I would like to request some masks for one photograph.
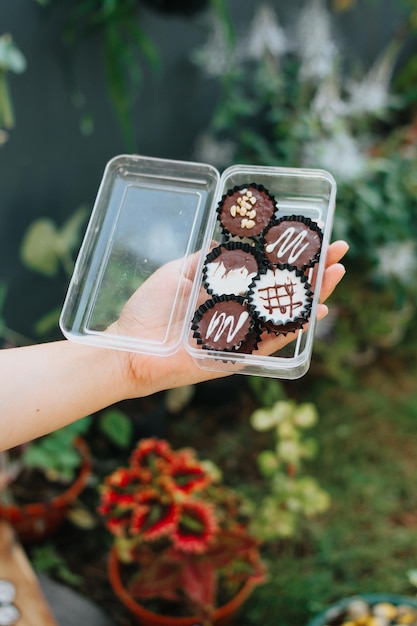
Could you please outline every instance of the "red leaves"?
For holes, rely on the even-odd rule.
[[[102,487],[99,511],[106,519],[107,528],[114,535],[120,556],[130,563],[137,563],[138,569],[131,581],[129,589],[140,600],[159,598],[167,601],[185,603],[192,613],[205,620],[216,607],[218,580],[226,580],[235,592],[249,578],[261,583],[264,573],[260,560],[256,541],[238,521],[241,497],[231,489],[212,484],[212,477],[196,457],[192,449],[173,450],[165,440],[147,439],[140,442],[132,454],[128,468],[119,468],[106,478]]]

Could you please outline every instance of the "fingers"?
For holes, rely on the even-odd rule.
[[[323,278],[320,296],[320,301],[323,302],[328,299],[335,289],[336,287],[343,277],[346,271],[344,265],[339,262],[345,255],[349,248],[347,242],[342,240],[332,243],[329,247],[326,258],[326,267]]]
[[[326,268],[324,273],[320,295],[320,301],[323,302],[327,300],[333,292],[338,284],[344,276],[346,271],[344,266],[340,263],[336,263]]]
[[[333,264],[339,262],[344,256],[348,252],[349,246],[347,242],[343,240],[339,240],[332,243],[329,247],[327,252],[326,261],[326,268]]]

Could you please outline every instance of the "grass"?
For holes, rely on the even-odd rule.
[[[299,400],[315,401],[321,417],[315,432],[320,450],[309,471],[331,495],[332,503],[330,510],[319,518],[304,524],[298,536],[289,541],[278,543],[268,550],[270,578],[268,584],[256,590],[244,615],[248,625],[279,626],[304,626],[318,612],[338,599],[359,593],[381,592],[415,595],[407,577],[407,571],[417,566],[417,473],[416,460],[417,438],[417,380],[416,337],[409,337],[396,350],[383,354],[371,365],[356,371],[348,386],[312,377],[307,390],[297,383],[289,389]]]

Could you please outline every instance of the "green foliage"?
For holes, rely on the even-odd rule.
[[[332,17],[322,2],[305,2],[292,23],[281,25],[279,12],[263,6],[256,11],[253,23],[243,32],[238,32],[225,70],[210,79],[219,81],[220,95],[209,130],[211,159],[217,147],[220,168],[231,162],[275,166],[321,168],[329,170],[337,180],[337,201],[332,239],[346,239],[351,247],[344,261],[348,271],[340,288],[332,295],[331,306],[332,317],[324,322],[324,338],[316,340],[314,362],[322,374],[349,386],[353,369],[373,363],[382,350],[388,350],[403,340],[415,314],[417,298],[417,186],[415,180],[417,165],[417,134],[413,113],[417,95],[414,82],[403,75],[400,90],[393,79],[394,69],[402,51],[405,34],[409,33],[413,16],[411,12],[403,34],[389,42],[371,67],[358,70],[357,59],[345,54],[332,32]],[[307,56],[298,28],[307,17],[320,26],[323,36]],[[216,60],[226,46],[195,56],[203,71],[207,71],[211,54]],[[222,162],[224,142],[228,145],[227,162]],[[239,44],[246,42],[245,51]]]
[[[111,408],[102,413],[99,420],[99,429],[112,443],[120,448],[125,449],[131,445],[133,437],[133,426],[131,421],[125,413],[115,408]]]
[[[25,467],[41,469],[48,478],[52,480],[61,480],[70,481],[73,477],[80,464],[80,457],[79,453],[75,447],[75,437],[85,434],[89,427],[91,422],[91,417],[86,417],[36,440],[32,441],[25,449],[22,456],[22,463]]]
[[[316,441],[312,438],[303,437],[303,431],[314,426],[318,418],[317,411],[314,405],[310,403],[297,404],[289,399],[276,402],[271,408],[262,408],[255,410],[250,419],[254,429],[259,432],[272,431],[274,439],[274,448],[261,451],[258,456],[258,467],[267,484],[260,502],[256,502],[252,524],[255,533],[264,539],[269,541],[279,538],[294,536],[302,518],[309,518],[325,511],[328,507],[330,502],[328,494],[320,487],[315,479],[301,473],[304,460],[312,458],[316,452]]]
[[[282,383],[280,380],[276,379],[258,376],[252,376],[248,378],[248,383],[250,388],[255,395],[256,398],[261,405],[268,408],[273,406],[272,405],[276,402],[285,398],[285,391]]]
[[[217,77],[220,94],[209,132],[213,147],[217,146],[220,161],[224,142],[232,146],[231,162],[238,163],[328,169],[335,177],[338,185],[337,204],[334,225],[334,238],[346,238],[350,245],[348,264],[361,266],[367,276],[372,277],[376,268],[384,272],[388,285],[392,279],[381,260],[382,248],[388,243],[403,244],[417,239],[417,188],[414,175],[417,165],[417,142],[409,127],[408,116],[410,103],[416,100],[415,88],[411,82],[399,94],[390,84],[394,66],[401,50],[402,40],[397,38],[390,42],[375,63],[358,77],[357,59],[347,57],[338,45],[331,30],[331,14],[325,11],[323,3],[306,2],[298,17],[300,21],[285,28],[279,23],[279,15],[272,10],[259,7],[252,25],[243,32],[238,32],[227,69]],[[302,42],[294,36],[290,47],[287,42],[303,17],[312,19],[313,10],[316,22],[328,35],[316,44],[317,63],[306,55]],[[220,54],[219,44],[216,49],[195,57],[205,72],[210,55]],[[414,250],[414,264],[417,265],[417,254]],[[242,41],[246,42],[245,51],[240,45]],[[219,162],[219,166],[231,164]]]
[[[0,38],[0,71],[10,71],[17,74],[23,73],[26,68],[26,59],[14,42],[10,34],[3,34]]]
[[[39,218],[32,223],[27,230],[22,241],[20,253],[23,264],[30,269],[49,277],[55,276],[62,265],[68,276],[71,276],[74,264],[72,256],[72,252],[77,248],[80,240],[80,231],[84,224],[87,216],[87,211],[85,207],[80,207],[59,229],[50,218]]]
[[[19,74],[25,71],[26,67],[26,59],[14,42],[11,34],[4,34],[0,36],[0,128],[9,129],[13,128],[15,121],[12,98],[10,92],[7,76],[8,71]],[[0,137],[0,146],[4,139],[3,134]]]
[[[57,576],[63,582],[73,586],[80,585],[82,582],[82,578],[69,569],[64,558],[59,555],[54,545],[50,543],[47,543],[43,545],[34,547],[31,552],[31,561],[36,571],[46,574]]]
[[[0,281],[0,339],[11,345],[19,345],[21,346],[30,344],[31,340],[28,338],[10,328],[7,323],[3,313],[3,309],[6,299],[8,290],[8,286],[4,283]]]
[[[109,97],[120,126],[124,140],[129,150],[134,152],[135,146],[133,128],[133,105],[142,81],[143,67],[149,67],[155,72],[159,70],[160,62],[158,49],[141,24],[140,3],[136,0],[78,0],[71,3],[64,31],[64,39],[68,45],[80,47],[82,41],[91,36],[98,36],[101,42],[103,63]],[[49,8],[61,4],[55,0],[41,0],[41,4]]]

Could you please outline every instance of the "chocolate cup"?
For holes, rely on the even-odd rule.
[[[315,265],[320,259],[323,235],[321,230],[315,222],[307,217],[296,215],[290,215],[272,221],[263,234],[262,239],[262,244],[263,252],[269,264],[273,266],[280,264],[286,264],[294,266],[303,271]],[[273,250],[267,251],[268,247],[273,246]],[[281,239],[280,243],[277,242]]]
[[[195,313],[192,322],[193,335],[199,345],[204,349],[215,350],[229,352],[234,352],[238,350],[246,339],[253,328],[254,321],[245,298],[228,295],[222,295],[220,296],[214,296],[202,304]],[[247,313],[247,318],[240,324],[240,317],[242,313]],[[215,318],[216,312],[220,314]],[[233,328],[233,322],[235,322],[235,328]],[[238,320],[235,319],[239,316]]]
[[[257,252],[253,246],[233,241],[221,244],[215,248],[207,255],[203,269],[203,286],[209,294],[220,295],[228,295],[245,296],[254,278],[265,263],[264,257]],[[209,268],[211,264],[216,262],[224,264],[225,275],[217,281],[224,283],[222,287],[225,290],[217,289],[214,284],[215,280],[210,275]],[[245,267],[248,271],[248,276],[246,281],[244,277],[239,280],[241,289],[237,294],[232,284],[233,280],[231,273],[235,270],[244,269]],[[227,276],[229,273],[229,285]]]
[[[252,183],[236,186],[229,190],[224,194],[217,207],[218,217],[224,234],[229,235],[243,237],[256,237],[262,234],[273,218],[277,209],[276,200],[263,185],[252,182]],[[249,201],[246,205],[250,206],[247,216],[243,216],[238,213],[235,217],[231,212],[233,206],[239,207],[238,199],[242,200],[243,190],[247,190],[251,192],[252,196],[257,201],[252,205]],[[250,219],[254,224],[249,228],[242,226],[242,222],[245,218]],[[250,218],[248,217],[252,209],[255,211],[256,215]]]
[[[248,296],[249,300],[249,307],[252,312],[253,316],[259,319],[260,323],[268,332],[285,335],[301,328],[306,324],[310,317],[313,297],[313,292],[305,274],[300,270],[294,266],[283,264],[279,264],[272,267],[266,267],[264,271],[259,273],[251,285]],[[304,287],[304,294],[305,302],[301,314],[297,315],[293,318],[289,317],[281,322],[277,322],[261,312],[254,301],[254,299],[259,281],[268,271],[276,271],[285,270],[293,273]],[[280,308],[278,302],[276,307]]]

